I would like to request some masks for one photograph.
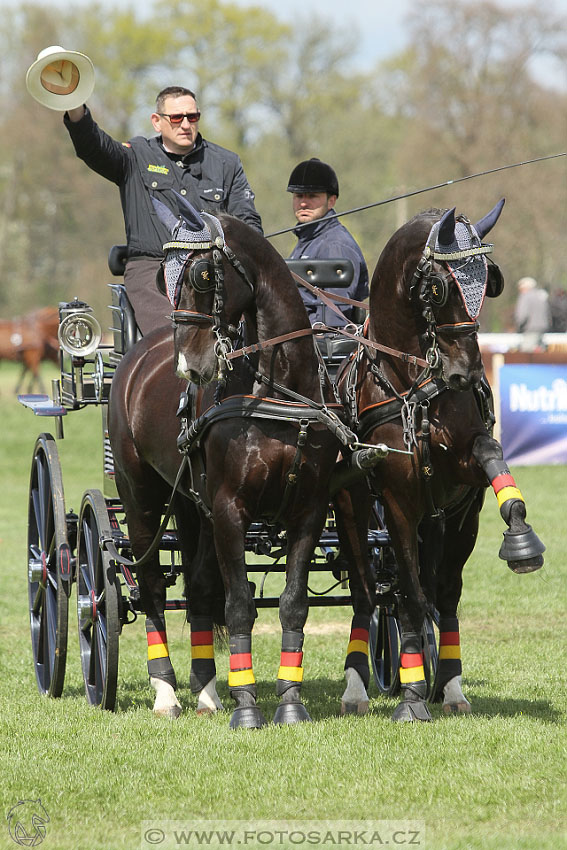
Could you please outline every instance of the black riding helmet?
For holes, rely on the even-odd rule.
[[[331,195],[339,196],[339,186],[337,177],[333,168],[329,165],[316,158],[312,158],[298,164],[293,170],[290,176],[287,191],[293,193],[320,192],[326,192]]]

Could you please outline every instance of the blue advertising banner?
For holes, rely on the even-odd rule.
[[[519,465],[567,464],[567,365],[510,364],[502,366],[499,371],[501,441],[506,462]]]

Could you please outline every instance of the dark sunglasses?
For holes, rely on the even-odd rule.
[[[158,113],[161,117],[165,117],[169,120],[172,125],[180,125],[185,117],[191,124],[197,123],[199,121],[201,113],[199,112],[194,112],[192,113],[176,113],[174,114]]]

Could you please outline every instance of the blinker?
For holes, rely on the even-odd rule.
[[[438,307],[444,306],[447,302],[449,291],[446,280],[438,276],[434,276],[429,281],[427,285],[427,299],[434,305]]]
[[[210,261],[205,259],[200,259],[192,263],[189,270],[189,282],[195,291],[202,293],[207,292],[214,288],[215,284],[214,274],[212,270]]]

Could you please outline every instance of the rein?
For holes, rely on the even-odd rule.
[[[295,338],[327,332],[335,333],[350,339],[365,347],[385,353],[400,359],[405,363],[427,367],[427,362],[421,358],[391,348],[370,340],[363,336],[351,333],[340,327],[334,327],[321,324],[316,327],[305,328],[261,342],[255,343],[239,349],[231,351],[227,356],[228,361],[248,354],[258,352],[270,347],[290,340]],[[314,286],[295,273],[290,272],[296,281],[321,299],[321,301],[332,309],[342,317],[343,313],[334,306],[333,301],[338,301],[362,308],[368,311],[368,305],[356,300],[337,295],[329,295],[319,288]]]

